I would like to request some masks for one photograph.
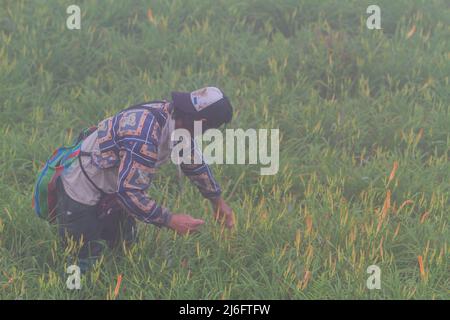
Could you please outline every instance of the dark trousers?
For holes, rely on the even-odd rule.
[[[99,211],[97,205],[91,206],[80,203],[70,198],[65,191],[62,181],[58,178],[57,185],[57,215],[58,231],[64,246],[67,247],[72,242],[76,244],[79,250],[76,255],[79,260],[86,260],[95,261],[101,254],[105,247],[113,248],[119,246],[124,242],[127,246],[136,241],[136,226],[135,219],[129,215],[123,210],[114,210],[110,214],[100,217]]]

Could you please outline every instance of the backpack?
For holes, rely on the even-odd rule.
[[[97,126],[94,126],[83,130],[71,146],[64,146],[57,148],[46,162],[38,174],[33,194],[32,205],[37,216],[50,222],[54,222],[56,217],[56,204],[57,200],[56,193],[56,182],[66,167],[67,168],[79,157],[83,140],[96,130]]]

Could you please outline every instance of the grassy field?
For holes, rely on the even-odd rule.
[[[368,30],[366,9],[373,1],[184,0],[120,1],[41,1],[1,0],[0,22],[0,299],[351,299],[448,299],[450,295],[449,243],[450,167],[450,6],[447,0],[417,1],[375,1],[381,8],[381,30]],[[178,188],[175,167],[168,165],[159,172],[149,194],[176,212],[186,212],[208,220],[201,233],[181,238],[170,231],[140,224],[140,243],[123,254],[108,251],[94,270],[82,279],[82,290],[67,290],[64,275],[67,264],[53,227],[36,217],[30,205],[36,173],[53,149],[72,140],[80,129],[93,124],[131,104],[153,99],[168,98],[171,90],[191,90],[207,85],[221,86],[235,105],[236,115],[229,128],[280,128],[280,170],[275,176],[259,176],[259,166],[225,165],[212,167],[237,218],[237,229],[232,233],[223,232],[213,223],[209,205],[185,179],[183,193]],[[66,7],[76,2],[82,8],[81,31],[66,29]],[[381,290],[370,290],[366,287],[367,267],[374,264],[381,268]],[[115,293],[118,276],[123,280]]]

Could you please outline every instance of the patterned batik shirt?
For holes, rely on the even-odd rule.
[[[99,152],[92,154],[92,159],[95,166],[104,169],[118,166],[118,172],[117,193],[121,201],[128,211],[141,221],[154,224],[159,226],[166,225],[170,215],[169,210],[160,206],[148,196],[147,192],[157,168],[158,158],[158,150],[160,146],[160,141],[170,141],[171,130],[163,130],[171,119],[172,104],[168,102],[145,103],[123,111],[100,122],[98,126],[97,137],[99,148]],[[181,164],[180,167],[183,172],[196,186],[204,197],[210,199],[220,196],[221,190],[214,178],[209,167],[202,158],[202,164]],[[195,157],[193,153],[198,151],[192,138],[191,145],[191,157]],[[161,137],[162,132],[169,137]]]

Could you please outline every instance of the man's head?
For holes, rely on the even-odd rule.
[[[233,109],[229,100],[219,88],[213,87],[207,87],[191,92],[172,92],[173,114],[176,128],[182,128],[187,129],[192,135],[194,126],[194,121],[202,121],[203,132],[211,128],[219,128],[222,124],[230,122],[233,114]]]

